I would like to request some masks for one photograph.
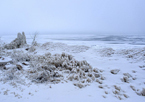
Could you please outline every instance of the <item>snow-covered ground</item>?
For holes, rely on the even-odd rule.
[[[145,36],[132,35],[128,36],[117,36],[99,35],[101,36],[93,35],[72,35],[54,34],[52,35],[40,34],[35,38],[38,44],[35,46],[31,46],[33,35],[26,35],[28,45],[22,48],[15,49],[11,50],[4,50],[2,53],[3,56],[0,59],[1,62],[6,61],[10,61],[11,58],[13,63],[9,63],[4,66],[0,66],[0,102],[33,102],[69,102],[116,102],[120,101],[129,102],[145,102],[145,89],[143,93],[143,88],[145,88]],[[62,69],[66,65],[57,66],[55,61],[59,61],[66,56],[70,60],[69,64],[72,66],[70,63],[74,64],[77,63],[81,63],[79,66],[83,65],[85,67],[89,67],[91,71],[83,71],[87,78],[85,79],[80,78],[69,80],[72,72],[70,70]],[[39,71],[46,75],[44,71],[41,67],[46,64],[47,66],[47,62],[52,64],[54,64],[56,68],[55,70],[62,74],[63,78],[57,82],[56,81],[52,82],[48,80],[42,80],[42,78],[38,80],[38,76],[40,76]],[[1,38],[4,42],[9,43],[16,38],[16,35],[2,35]],[[77,70],[76,73],[73,73],[74,76],[81,75]],[[90,74],[94,75],[98,74],[98,77],[93,78]],[[83,85],[81,89],[78,85],[78,83]],[[46,81],[44,82],[37,82],[33,80],[35,79],[38,81]],[[34,59],[30,61],[26,58]],[[63,59],[62,64],[66,63]],[[36,68],[38,72],[35,74]],[[88,81],[89,78],[92,81]],[[93,71],[92,70],[96,69],[96,71]],[[30,50],[25,50],[28,48]],[[82,62],[85,60],[87,62]],[[52,59],[54,62],[52,63]],[[83,67],[76,67],[81,68]]]

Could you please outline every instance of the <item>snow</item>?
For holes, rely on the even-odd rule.
[[[143,88],[145,88],[145,75],[144,77],[145,69],[145,45],[138,45],[130,44],[130,40],[122,44],[111,44],[107,42],[103,41],[99,41],[93,40],[89,41],[79,40],[77,39],[86,39],[90,37],[94,37],[94,35],[85,35],[83,38],[82,35],[52,35],[52,36],[43,34],[45,35],[39,35],[36,39],[38,45],[34,46],[34,50],[30,51],[24,50],[28,47],[30,48],[32,40],[28,35],[26,35],[29,46],[12,50],[4,50],[3,57],[8,60],[13,59],[14,63],[10,63],[6,66],[7,70],[4,69],[3,66],[0,66],[0,102],[7,102],[11,101],[17,102],[21,101],[22,102],[31,102],[33,101],[38,102],[42,101],[43,102],[81,102],[79,101],[86,102],[116,102],[120,101],[127,102],[137,102],[135,101],[144,102],[145,100],[145,96],[141,95]],[[57,84],[58,83],[43,82],[45,83],[35,83],[27,76],[32,75],[27,71],[34,71],[34,68],[30,67],[32,63],[26,62],[27,56],[38,58],[35,56],[45,56],[47,54],[51,54],[51,58],[53,58],[55,54],[60,54],[65,53],[73,56],[73,60],[81,61],[85,60],[91,65],[93,69],[97,68],[101,77],[99,77],[97,82],[93,81],[86,86],[87,87],[80,88],[74,85],[74,83],[78,83],[78,81],[71,81],[66,79]],[[17,35],[9,36],[2,36],[2,40],[7,43],[11,42],[15,37]],[[22,66],[24,70],[16,70],[15,65],[16,63]],[[119,69],[119,72],[116,74],[112,74],[111,71],[115,69]],[[123,81],[123,77],[127,77],[128,81],[126,82]],[[65,78],[68,74],[64,74]],[[6,37],[8,37],[9,40],[6,40]],[[97,37],[102,37],[101,35]],[[25,65],[21,63],[27,64]]]
[[[7,57],[1,57],[0,60],[0,62],[8,62],[12,60],[11,58]]]

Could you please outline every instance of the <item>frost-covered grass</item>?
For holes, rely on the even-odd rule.
[[[96,79],[100,77],[100,79],[104,80],[104,78],[100,73],[99,69],[93,69],[90,64],[86,61],[78,61],[73,58],[73,56],[65,53],[59,54],[51,55],[51,53],[44,53],[44,55],[37,55],[27,52],[20,50],[13,50],[12,54],[11,52],[10,55],[11,57],[13,62],[8,66],[13,65],[14,67],[12,68],[5,66],[6,67],[4,72],[8,73],[9,72],[14,72],[9,76],[9,79],[13,79],[14,76],[18,70],[24,71],[22,72],[26,74],[25,77],[26,77],[33,82],[40,83],[58,83],[64,80],[67,80],[75,82],[80,84],[75,84],[75,86],[77,86],[81,88],[85,86],[89,83],[95,82]],[[24,65],[24,63],[28,63],[27,66],[28,68],[29,66],[29,70],[25,70],[23,69]],[[4,76],[6,75],[3,72]],[[17,78],[19,77],[18,75]]]

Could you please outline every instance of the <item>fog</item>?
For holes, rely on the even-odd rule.
[[[145,0],[5,0],[1,0],[0,5],[0,34],[14,34],[18,32],[24,31],[28,33],[32,33],[36,32],[43,33],[64,33],[68,34],[73,33],[93,33],[124,34],[129,34],[133,33],[140,34],[144,34],[145,32]]]

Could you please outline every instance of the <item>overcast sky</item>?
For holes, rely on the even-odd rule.
[[[15,33],[23,31],[27,32],[60,33],[145,33],[145,0],[0,0],[0,33],[3,34],[11,33]]]

